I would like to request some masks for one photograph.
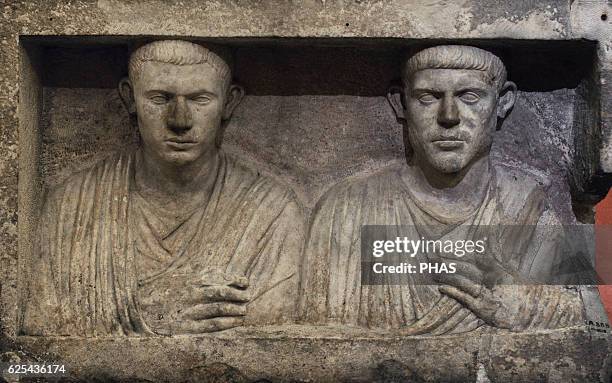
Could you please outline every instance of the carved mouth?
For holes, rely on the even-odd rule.
[[[195,143],[198,142],[191,139],[187,139],[183,138],[174,137],[166,140],[167,142],[182,143]]]
[[[461,147],[462,147],[465,142],[466,141],[456,138],[444,138],[442,139],[437,139],[432,141],[433,144],[437,147],[443,150],[450,150],[457,149]]]
[[[169,146],[176,149],[187,149],[197,144],[197,142],[196,141],[183,139],[172,138],[170,139],[165,140],[165,143]]]

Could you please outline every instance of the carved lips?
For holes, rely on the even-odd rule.
[[[177,150],[186,150],[196,145],[197,145],[197,141],[190,140],[190,139],[175,138],[171,138],[164,141],[170,147]]]
[[[435,146],[442,150],[450,150],[457,149],[461,148],[466,141],[458,138],[442,138],[438,139],[435,139],[431,141]]]

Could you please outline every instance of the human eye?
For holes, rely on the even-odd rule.
[[[153,102],[155,104],[162,105],[167,103],[169,99],[169,98],[166,94],[160,93],[154,93],[149,96],[149,100]]]
[[[460,94],[459,98],[465,103],[469,104],[473,104],[477,103],[480,99],[482,97],[476,93],[472,91],[467,91]]]
[[[430,93],[421,93],[417,98],[420,103],[425,104],[431,104],[435,102],[436,102],[437,98],[436,96]]]
[[[200,95],[193,97],[192,100],[197,103],[203,105],[205,105],[211,102],[212,101],[210,97],[205,95]]]

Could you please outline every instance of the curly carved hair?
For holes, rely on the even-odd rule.
[[[130,57],[128,70],[130,79],[135,79],[139,77],[144,63],[148,61],[167,63],[177,65],[192,65],[205,63],[211,66],[223,79],[231,79],[231,69],[229,61],[229,55],[224,55],[226,58],[201,45],[187,41],[181,40],[159,40],[144,45],[135,50]]]
[[[504,85],[507,79],[507,71],[501,59],[495,55],[485,50],[471,46],[455,45],[444,45],[428,48],[420,51],[407,59],[402,71],[402,79],[405,84],[415,72],[426,69],[467,69],[484,71],[489,74],[491,82],[497,85],[498,90]]]

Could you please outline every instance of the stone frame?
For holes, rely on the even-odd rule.
[[[46,341],[17,336],[19,295],[23,289],[20,281],[28,266],[23,255],[31,252],[31,242],[25,240],[36,224],[42,183],[37,160],[41,145],[38,126],[42,105],[40,50],[32,41],[43,36],[145,36],[204,36],[214,38],[281,38],[391,39],[427,39],[431,41],[521,40],[562,41],[588,40],[596,44],[594,69],[591,83],[596,92],[588,95],[590,113],[585,118],[589,129],[575,131],[574,150],[580,154],[570,174],[575,211],[588,218],[595,203],[605,195],[611,182],[612,166],[612,117],[608,112],[612,107],[612,34],[607,18],[612,9],[605,1],[584,1],[562,2],[550,0],[527,6],[515,4],[503,5],[493,1],[483,2],[469,1],[457,6],[411,4],[410,10],[399,0],[383,5],[371,0],[348,5],[341,1],[304,2],[302,6],[294,9],[284,2],[274,1],[267,4],[228,2],[214,6],[191,1],[183,2],[183,7],[170,3],[152,5],[128,4],[113,0],[104,0],[97,3],[79,2],[65,4],[59,1],[15,2],[2,7],[0,71],[0,174],[3,180],[0,192],[0,350],[39,349],[59,350],[70,346],[71,340],[58,340],[54,347]],[[247,338],[265,349],[267,344],[279,344],[283,340],[300,338],[306,348],[311,341],[319,344],[329,338],[287,333],[271,331],[256,332]],[[225,335],[185,341],[182,347],[204,347],[211,343],[232,344]],[[494,358],[477,359],[466,364],[467,377],[476,377],[480,360],[490,374]],[[411,349],[411,340],[385,339],[398,351]],[[587,328],[568,331],[577,339],[593,337]],[[574,364],[592,356],[577,349],[571,358]],[[453,12],[464,16],[455,26],[444,21]],[[560,367],[553,351],[548,351],[549,368]],[[604,352],[601,365],[592,367],[604,374],[603,369],[609,362],[609,356]],[[162,349],[165,341],[139,340],[135,343],[152,342]],[[261,375],[244,367],[249,379]],[[374,347],[366,337],[362,349],[369,350]],[[559,338],[560,334],[540,334],[544,339]],[[346,339],[329,341],[342,343],[344,348],[353,341]],[[87,376],[92,367],[81,366],[79,371]],[[289,378],[279,370],[269,377]],[[311,377],[321,380],[325,373],[320,370]],[[339,377],[355,365],[337,371]],[[172,16],[161,19],[155,16],[161,12]],[[214,362],[231,360],[231,358],[210,358]],[[232,19],[223,16],[229,13],[240,15]],[[601,351],[611,346],[602,340]],[[547,346],[544,341],[539,343],[543,351]],[[504,335],[491,335],[490,341]],[[470,349],[478,354],[480,346]],[[117,370],[110,369],[108,374],[117,374]],[[467,340],[456,338],[460,345]],[[133,14],[140,16],[133,22]],[[364,356],[363,362],[372,360]]]

